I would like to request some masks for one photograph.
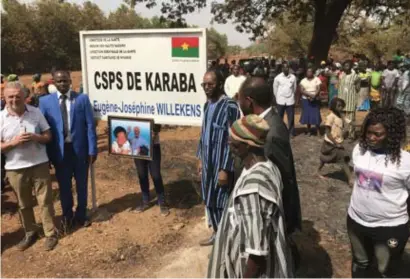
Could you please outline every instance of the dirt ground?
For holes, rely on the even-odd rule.
[[[104,132],[106,122],[99,122],[98,129],[99,156],[95,166],[98,210],[91,213],[94,221],[91,227],[80,229],[71,234],[63,236],[55,250],[48,252],[43,251],[44,238],[37,242],[34,246],[23,252],[18,252],[14,246],[20,241],[24,234],[19,221],[15,196],[9,187],[2,197],[1,217],[2,277],[182,277],[205,277],[210,248],[198,246],[197,242],[210,235],[204,223],[204,210],[198,195],[198,182],[195,172],[195,153],[199,135],[199,129],[186,127],[166,128],[161,134],[162,150],[162,171],[168,200],[171,207],[171,214],[166,217],[160,216],[159,209],[155,204],[155,191],[151,188],[153,207],[140,215],[131,211],[142,200],[134,164],[131,159],[107,155],[107,136]],[[298,272],[298,277],[350,277],[350,249],[345,227],[346,212],[351,192],[344,179],[343,172],[336,166],[327,166],[324,170],[327,174],[327,180],[318,179],[314,174],[318,164],[318,155],[322,138],[304,136],[302,128],[298,126],[299,134],[292,142],[298,181],[300,186],[303,220],[303,231],[296,235],[296,242],[300,248],[302,260],[301,267]],[[57,220],[57,225],[61,217],[61,211],[56,180],[53,175],[53,191]],[[402,277],[410,277],[410,255],[406,254],[404,260],[407,264]],[[74,89],[78,88],[79,72],[73,73]],[[30,77],[22,77],[23,82],[29,83]],[[91,193],[88,201],[91,206]]]

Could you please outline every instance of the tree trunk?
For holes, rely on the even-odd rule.
[[[326,60],[334,37],[336,34],[336,30],[344,12],[350,4],[351,0],[343,0],[333,1],[328,5],[326,0],[315,0],[315,12],[314,25],[312,37],[311,41],[309,46],[308,57],[314,57],[314,61],[316,65],[319,65],[321,61]]]

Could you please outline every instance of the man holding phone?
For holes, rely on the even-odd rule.
[[[34,244],[38,237],[38,227],[36,223],[33,209],[32,192],[33,186],[38,203],[41,208],[42,216],[41,216],[45,237],[46,235],[45,250],[52,250],[57,244],[58,240],[53,220],[54,216],[51,183],[48,161],[45,144],[51,140],[50,128],[46,120],[38,108],[25,104],[24,97],[23,86],[17,81],[7,83],[5,91],[6,108],[0,112],[1,142],[1,152],[5,154],[6,158],[5,168],[7,177],[17,196],[22,224],[25,230],[25,236],[21,242],[16,247],[22,251]]]

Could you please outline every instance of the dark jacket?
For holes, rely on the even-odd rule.
[[[270,130],[267,136],[265,147],[265,154],[279,169],[281,173],[283,183],[283,187],[282,197],[287,229],[287,233],[291,234],[297,229],[301,230],[301,224],[302,220],[301,215],[301,210],[299,192],[296,178],[296,174],[291,146],[289,139],[289,133],[283,121],[277,113],[275,108],[270,109],[272,110],[263,118],[269,123]]]
[[[276,111],[276,110],[273,106],[271,110],[264,118],[269,125],[270,129],[267,136],[265,147],[265,156],[277,166],[281,174],[283,185],[282,198],[285,217],[286,230],[288,234],[293,234],[297,229],[301,230],[301,224],[302,222],[300,200],[292,151],[289,139],[289,133],[285,124]],[[243,165],[238,162],[235,165],[235,184],[243,169]]]

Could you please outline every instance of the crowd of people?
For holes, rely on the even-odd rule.
[[[204,77],[202,85],[208,100],[206,104],[198,153],[198,171],[201,176],[203,196],[210,225],[213,229],[212,235],[199,244],[213,246],[208,268],[208,278],[222,278],[293,277],[300,261],[298,249],[293,240],[293,233],[301,228],[301,207],[290,139],[296,135],[294,127],[295,106],[300,96],[302,107],[301,124],[306,124],[309,132],[312,125],[316,128],[313,134],[319,135],[323,102],[322,96],[326,96],[325,105],[330,107],[324,123],[325,130],[318,167],[318,177],[325,179],[321,172],[326,164],[334,163],[342,165],[349,186],[353,188],[346,224],[352,251],[352,278],[374,277],[373,262],[381,277],[393,277],[400,273],[400,260],[409,237],[410,191],[410,153],[405,151],[406,127],[409,123],[410,92],[409,87],[409,63],[402,65],[389,61],[385,70],[378,66],[376,71],[370,70],[367,61],[350,61],[327,64],[324,60],[318,70],[308,64],[304,76],[293,74],[290,62],[280,64],[281,72],[270,78],[266,71],[244,71],[235,63],[232,67],[212,65]],[[356,132],[355,125],[356,111],[369,110],[363,122],[359,136]],[[355,146],[350,155],[344,142],[347,137]],[[288,128],[283,121],[284,111],[288,115]],[[231,69],[231,75],[225,80],[227,69]],[[245,78],[239,78],[242,72]]]
[[[373,256],[380,276],[386,277],[395,276],[400,270],[400,259],[409,236],[410,188],[410,154],[404,150],[410,106],[409,63],[388,62],[387,69],[377,66],[371,71],[369,61],[345,62],[323,61],[317,69],[308,63],[293,64],[283,61],[279,64],[265,61],[251,67],[213,63],[203,77],[202,86],[207,99],[204,107],[203,120],[197,153],[198,163],[197,171],[201,181],[201,193],[212,234],[199,245],[213,245],[209,260],[207,276],[213,278],[230,278],[293,277],[301,259],[293,237],[295,232],[302,229],[301,205],[291,143],[291,139],[295,136],[295,106],[300,103],[302,108],[300,123],[307,126],[308,136],[320,134],[320,125],[324,124],[325,130],[318,167],[318,178],[326,179],[322,174],[324,165],[333,163],[341,164],[349,185],[353,188],[346,223],[352,251],[352,277],[359,278],[373,276]],[[54,210],[51,194],[50,163],[54,167],[59,188],[63,217],[61,228],[68,233],[77,227],[91,225],[87,212],[87,191],[88,169],[97,159],[97,134],[92,109],[88,95],[72,90],[70,74],[66,69],[55,68],[50,81],[42,82],[39,75],[34,75],[32,88],[28,89],[19,82],[17,75],[9,76],[2,88],[2,110],[0,114],[2,160],[8,181],[16,194],[25,237],[17,246],[21,251],[29,248],[39,238],[32,203],[32,188],[42,210],[41,217],[46,238],[45,249],[50,251],[58,244],[58,231],[54,223]],[[148,171],[152,174],[161,215],[169,215],[161,173],[160,127],[156,126],[153,161],[135,160],[143,199],[135,209],[141,213],[150,207]],[[358,135],[355,128],[355,117],[358,110],[369,110]],[[77,207],[73,211],[72,177],[76,180]],[[115,137],[122,133],[123,141],[132,143],[124,129],[113,132]],[[347,137],[355,146],[350,155],[344,144]],[[324,106],[330,108],[323,124],[321,114]],[[283,119],[286,111],[288,122],[286,126]],[[268,65],[275,65],[274,71]]]

